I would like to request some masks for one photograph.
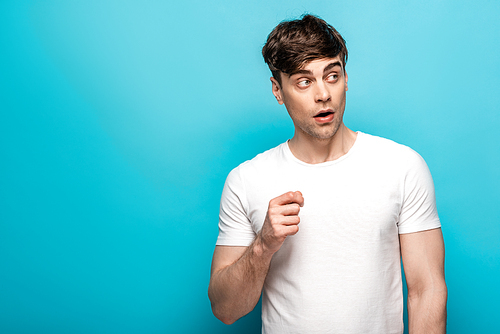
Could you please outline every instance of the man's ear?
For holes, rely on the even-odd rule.
[[[282,95],[282,91],[280,85],[277,80],[273,77],[270,78],[270,79],[272,83],[272,92],[279,104],[282,105],[283,103]]]
[[[345,73],[345,91],[348,91],[348,76],[346,72]]]

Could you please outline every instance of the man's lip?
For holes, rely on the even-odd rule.
[[[320,124],[324,124],[332,122],[334,120],[334,116],[335,114],[333,110],[329,109],[325,110],[322,110],[317,114],[314,117],[315,121]]]
[[[323,115],[321,114],[327,115],[335,112],[331,109],[324,109],[326,110],[321,110],[313,117],[321,117],[318,115]]]

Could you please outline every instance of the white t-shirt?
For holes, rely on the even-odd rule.
[[[221,200],[218,245],[249,246],[262,226],[270,200],[288,191],[302,191],[304,204],[300,211],[299,231],[296,235],[287,237],[279,251],[274,254],[263,288],[262,311],[263,333],[403,333],[403,304],[399,234],[416,232],[440,227],[435,201],[433,181],[425,161],[412,149],[389,140],[359,132],[356,141],[347,154],[334,161],[310,165],[296,158],[285,143],[263,153],[233,169],[226,180]]]

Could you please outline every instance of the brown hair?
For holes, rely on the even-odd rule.
[[[281,84],[280,72],[290,75],[297,71],[307,62],[317,59],[339,57],[345,70],[348,54],[344,39],[334,28],[319,17],[308,14],[299,19],[288,21],[284,21],[277,25],[269,35],[267,41],[262,50],[263,57],[270,69],[274,78]]]

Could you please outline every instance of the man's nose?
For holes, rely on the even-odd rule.
[[[331,95],[324,82],[319,82],[316,86],[315,98],[316,102],[326,102],[330,100],[331,99]]]

